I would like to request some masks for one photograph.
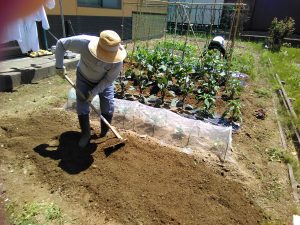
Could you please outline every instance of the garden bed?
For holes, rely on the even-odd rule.
[[[76,113],[62,110],[70,85],[57,77],[49,77],[33,85],[24,85],[11,93],[0,93],[0,103],[2,107],[0,114],[0,163],[0,200],[5,206],[13,221],[22,221],[26,217],[36,224],[147,224],[170,223],[195,224],[199,223],[210,224],[292,224],[292,214],[298,214],[298,207],[294,202],[288,177],[286,165],[283,161],[274,113],[271,88],[260,64],[258,46],[253,47],[244,43],[238,43],[237,53],[247,74],[253,68],[257,69],[256,79],[250,79],[240,96],[243,116],[243,126],[233,137],[233,148],[231,153],[236,161],[222,163],[209,154],[200,159],[179,152],[172,146],[161,146],[156,139],[129,132],[121,133],[130,140],[124,147],[110,151],[105,150],[115,139],[110,139],[106,142],[96,139],[90,149],[90,153],[77,164],[69,158],[68,151],[73,151],[80,134]],[[264,119],[257,119],[254,112],[262,108],[266,115]],[[75,79],[75,71],[69,71],[70,78]],[[64,150],[65,154],[56,154],[58,149]],[[93,128],[98,133],[98,120]],[[244,55],[254,55],[244,59]],[[43,149],[48,151],[43,155]]]
[[[157,43],[151,48],[140,45],[132,52],[124,67],[124,74],[117,82],[117,90],[116,97],[129,100],[135,100],[153,107],[165,108],[190,118],[197,119],[212,118],[216,112],[221,116],[233,121],[241,121],[242,117],[240,109],[239,95],[248,76],[231,71],[227,61],[221,57],[219,52],[209,51],[200,55],[195,46],[179,41],[166,40]]]
[[[67,113],[59,110],[50,110],[33,113],[21,118],[1,118],[1,130],[2,134],[0,141],[5,146],[1,155],[1,160],[7,160],[1,165],[2,169],[7,167],[11,162],[6,159],[18,152],[15,162],[24,162],[13,168],[14,172],[10,172],[14,177],[26,170],[22,179],[17,181],[19,185],[15,186],[7,181],[4,185],[7,194],[20,191],[23,199],[33,198],[34,193],[28,193],[26,189],[19,189],[20,185],[24,187],[23,182],[36,180],[40,182],[35,189],[39,191],[41,187],[49,189],[53,196],[42,196],[45,200],[50,197],[63,196],[72,210],[82,215],[76,224],[84,220],[83,224],[94,224],[103,219],[107,222],[125,224],[159,224],[163,223],[172,224],[194,224],[200,221],[205,224],[258,224],[263,218],[259,208],[246,196],[245,191],[239,183],[228,180],[221,175],[206,167],[202,161],[198,161],[183,153],[178,153],[171,148],[162,146],[151,138],[143,138],[131,132],[122,133],[128,140],[125,146],[115,149],[108,148],[114,143],[114,139],[106,141],[95,139],[83,155],[75,159],[71,156],[73,151],[77,151],[77,142],[80,136],[74,120],[76,116],[71,112]],[[26,222],[34,222],[34,216],[30,220]],[[79,211],[84,209],[84,214]]]

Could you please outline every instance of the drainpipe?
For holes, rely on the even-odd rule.
[[[48,47],[48,42],[46,32],[46,30],[42,28],[43,35],[45,47],[46,50],[48,50],[49,46]]]
[[[61,20],[62,26],[63,36],[65,39],[66,35],[65,25],[64,18],[63,9],[62,4],[62,0],[59,0],[60,10]]]
[[[65,25],[64,18],[62,3],[62,0],[59,0],[60,8],[61,20],[62,26],[63,36],[65,39],[66,35]],[[64,58],[69,59],[75,58],[77,56],[74,53],[68,50],[67,50],[64,55]]]

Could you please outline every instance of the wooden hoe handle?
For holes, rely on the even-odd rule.
[[[122,137],[113,126],[111,126],[108,122],[99,112],[92,103],[88,101],[88,102],[90,106],[97,114],[101,119],[112,131],[118,139],[123,140],[125,140]],[[80,96],[83,99],[87,98],[83,95],[83,94],[76,86],[70,78],[66,75],[64,75],[66,80],[67,80]]]

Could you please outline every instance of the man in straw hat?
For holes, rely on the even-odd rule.
[[[55,53],[56,61],[56,70],[57,74],[63,77],[67,73],[63,63],[64,54],[66,50],[70,50],[81,55],[80,60],[77,66],[76,75],[76,87],[87,97],[83,100],[78,93],[76,94],[77,98],[77,112],[80,126],[82,133],[78,145],[82,148],[88,144],[91,136],[90,130],[89,111],[90,113],[89,104],[96,95],[99,95],[101,114],[111,124],[114,110],[114,88],[113,83],[122,70],[123,62],[127,54],[125,48],[120,44],[121,40],[118,34],[111,30],[105,30],[100,33],[100,37],[86,35],[82,35],[65,38],[58,40]],[[101,130],[100,137],[104,137],[107,133],[109,128],[101,119]]]

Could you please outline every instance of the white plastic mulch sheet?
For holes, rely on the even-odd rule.
[[[145,105],[138,102],[118,99],[115,99],[115,108],[113,124],[117,127],[123,129],[131,130],[143,135],[148,135],[159,139],[162,143],[171,145],[182,148],[180,149],[189,154],[198,155],[209,151],[215,153],[220,159],[225,160],[230,151],[232,140],[232,127],[223,127],[217,126],[198,120],[188,119],[166,109],[156,108]],[[67,108],[76,108],[76,98],[74,90],[70,90],[68,99]],[[92,102],[97,109],[99,106],[99,98],[96,96]]]

